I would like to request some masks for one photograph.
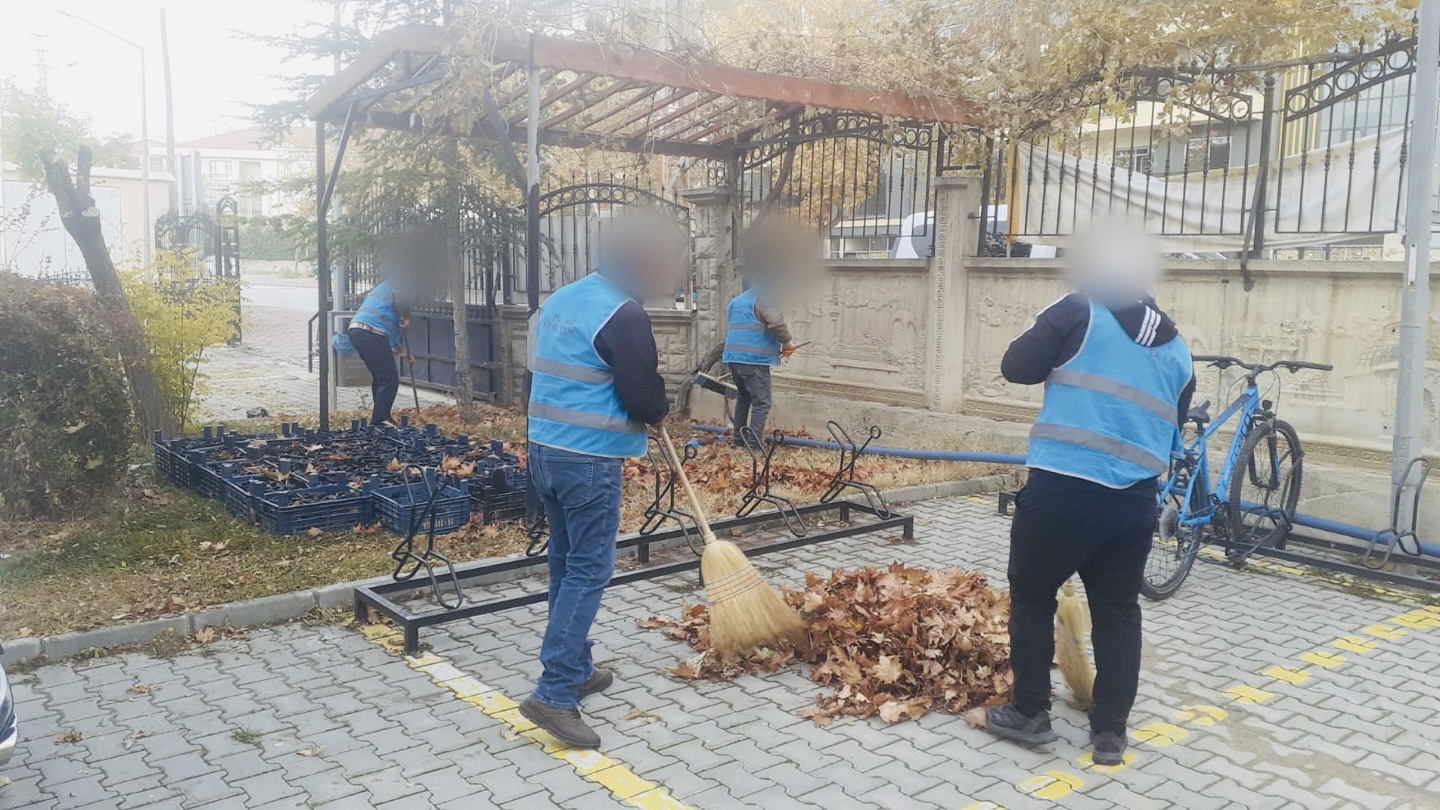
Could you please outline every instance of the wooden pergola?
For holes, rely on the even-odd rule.
[[[450,61],[451,31],[438,27],[411,24],[389,31],[310,97],[307,114],[316,122],[317,231],[320,268],[318,304],[323,338],[327,341],[333,294],[328,274],[327,212],[349,138],[360,128],[377,128],[499,143],[508,175],[527,195],[527,244],[539,243],[540,146],[544,145],[685,157],[729,163],[740,154],[759,145],[783,148],[788,138],[802,138],[791,125],[809,114],[833,113],[859,120],[968,127],[980,124],[975,105],[966,101],[857,87],[700,61],[682,55],[612,43],[558,37],[492,26],[480,30],[481,51],[488,54],[488,71],[458,71]],[[440,88],[475,98],[482,114],[473,126],[425,118],[423,99]],[[527,247],[528,301],[531,311],[539,307],[539,252]],[[328,353],[320,352],[322,425],[328,410]],[[325,168],[329,127],[341,128],[332,171]],[[527,159],[522,163],[513,144],[526,144]]]

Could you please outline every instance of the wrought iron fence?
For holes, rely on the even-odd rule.
[[[997,141],[985,162],[986,200],[984,233],[994,234],[1001,243],[1045,244],[1046,238],[1083,233],[1095,219],[1118,215],[1141,220],[1175,250],[1255,253],[1268,247],[1287,250],[1360,240],[1399,230],[1414,54],[1413,39],[1355,55],[1337,54],[1307,66],[1262,74],[1223,76],[1150,75],[1135,77],[1126,86],[1083,109],[1069,111],[1045,125]]]
[[[600,262],[615,219],[629,206],[642,206],[671,218],[688,233],[690,225],[690,212],[687,206],[667,198],[662,190],[642,181],[613,176],[604,182],[575,182],[541,194],[539,199],[540,269],[540,293],[547,293],[593,272]],[[523,261],[512,262],[511,289],[517,293],[528,293]]]
[[[943,139],[935,126],[883,121],[877,117],[848,113],[825,113],[796,118],[771,137],[756,140],[740,153],[737,168],[744,223],[748,224],[768,208],[786,212],[814,229],[822,238],[826,258],[913,258],[929,256],[933,249],[934,209],[934,178],[942,164]]]

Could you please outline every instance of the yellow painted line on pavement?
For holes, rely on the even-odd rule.
[[[1055,801],[1065,797],[1075,790],[1083,787],[1084,781],[1078,776],[1064,771],[1052,770],[1031,777],[1020,783],[1019,787],[1021,791],[1040,798]]]
[[[384,625],[367,625],[359,628],[364,636],[385,649],[403,656],[410,667],[424,674],[488,716],[506,725],[515,733],[539,744],[546,753],[573,768],[578,775],[604,788],[618,800],[642,810],[691,810],[664,788],[634,773],[624,764],[594,750],[570,748],[522,716],[515,701],[482,681],[461,671],[444,658],[429,652],[412,656],[403,654],[403,636],[397,629]]]
[[[1440,629],[1440,608],[1431,607],[1413,610],[1395,617],[1391,621],[1396,624],[1413,629]]]
[[[1253,705],[1262,703],[1269,700],[1275,696],[1274,694],[1245,684],[1238,684],[1223,691],[1223,693],[1239,703]]]
[[[1179,722],[1189,722],[1197,726],[1208,727],[1225,720],[1230,714],[1219,707],[1203,704],[1185,706],[1177,715]]]
[[[1185,729],[1170,723],[1157,721],[1133,730],[1130,735],[1140,743],[1148,743],[1157,747],[1168,747],[1190,736],[1190,732]]]
[[[1306,670],[1302,668],[1292,668],[1276,665],[1268,668],[1261,673],[1273,679],[1294,685],[1302,685],[1311,679],[1312,675]]]
[[[1367,654],[1378,649],[1378,643],[1354,635],[1343,637],[1329,643],[1333,646],[1344,651],[1359,654]]]
[[[1374,624],[1362,628],[1362,632],[1383,640],[1396,640],[1408,634],[1407,630],[1402,629],[1383,624]]]
[[[986,801],[982,801],[967,805],[961,810],[1008,810],[1005,806]]]
[[[1299,659],[1304,662],[1327,669],[1335,669],[1346,663],[1347,659],[1339,654],[1317,649],[1300,655]]]

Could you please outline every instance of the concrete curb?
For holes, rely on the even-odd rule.
[[[23,638],[3,642],[0,663],[7,666],[38,658],[55,661],[75,656],[88,650],[147,643],[167,633],[188,637],[207,627],[243,627],[282,623],[299,618],[314,608],[350,608],[354,588],[377,585],[391,581],[387,575],[363,580],[327,585],[312,589],[221,605],[184,615],[36,638]],[[962,496],[997,491],[1012,481],[1012,476],[1001,474],[966,480],[917,485],[886,491],[883,496],[892,504],[907,504],[931,499]],[[533,571],[521,569],[474,582],[482,584],[520,579],[532,575]],[[653,551],[682,545],[686,542],[682,538],[651,545]]]

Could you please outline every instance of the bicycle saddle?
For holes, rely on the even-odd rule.
[[[1212,419],[1208,411],[1211,403],[1210,400],[1205,400],[1198,405],[1191,407],[1187,414],[1187,421],[1195,422],[1198,426],[1202,428]]]

